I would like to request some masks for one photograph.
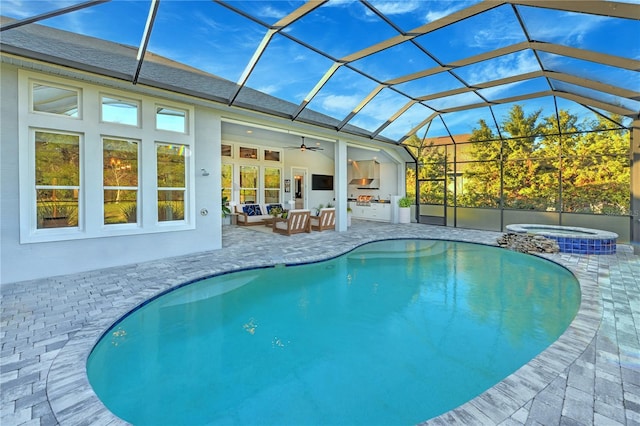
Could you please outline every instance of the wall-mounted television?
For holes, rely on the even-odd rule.
[[[333,190],[333,175],[326,175],[312,174],[312,190]]]

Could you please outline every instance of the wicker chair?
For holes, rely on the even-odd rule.
[[[287,218],[275,217],[273,223],[272,231],[285,235],[290,235],[303,232],[311,233],[310,210],[304,209],[294,209],[288,211]]]
[[[321,208],[319,212],[318,216],[311,216],[311,228],[318,231],[329,230],[335,229],[335,208]]]

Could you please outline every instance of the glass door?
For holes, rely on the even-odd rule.
[[[447,195],[445,178],[439,179],[422,179],[418,180],[419,197],[418,198],[418,209],[419,215],[418,219],[419,223],[445,226],[447,222],[446,215]]]

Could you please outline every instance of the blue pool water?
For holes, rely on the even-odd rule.
[[[241,271],[191,283],[144,304],[108,330],[91,353],[87,366],[88,378],[98,396],[112,412],[135,425],[265,424],[280,425],[383,425],[414,424],[455,408],[503,379],[545,349],[562,334],[577,312],[580,296],[578,281],[564,268],[540,258],[493,247],[457,242],[422,240],[392,240],[366,244],[338,258],[314,264]]]

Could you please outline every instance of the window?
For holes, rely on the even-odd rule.
[[[232,145],[226,144],[222,144],[221,147],[221,156],[224,157],[232,157]]]
[[[240,166],[240,203],[243,204],[257,203],[258,201],[257,197],[258,187],[258,166]]]
[[[264,167],[264,203],[280,203],[281,174],[281,170],[278,168],[268,167]]]
[[[187,133],[187,111],[175,108],[160,106],[156,106],[156,128],[159,130],[164,130],[182,133]]]
[[[188,151],[188,147],[184,145],[178,145],[158,143],[156,148],[157,156],[157,176],[158,198],[158,222],[185,220],[185,204],[187,164],[186,159]]]
[[[142,94],[124,91],[25,70],[18,70],[19,161],[22,166],[18,169],[20,218],[20,242],[26,244],[92,238],[181,231],[195,228],[193,204],[196,197],[190,186],[193,182],[193,160],[189,154],[195,143],[195,135],[186,131],[192,127],[194,107],[174,101],[168,108],[163,100]],[[158,112],[159,126],[176,131],[157,130],[154,118]],[[238,171],[234,169],[236,183]]]
[[[232,186],[233,168],[233,164],[222,164],[221,176],[222,196],[224,198],[228,201],[232,200]]]
[[[66,116],[78,118],[79,114],[79,90],[75,89],[34,82],[32,85],[32,111],[37,112]]]
[[[53,228],[78,227],[78,211],[79,203],[78,196],[80,188],[80,136],[76,134],[70,134],[46,131],[35,131],[35,178],[37,221],[36,229]]]
[[[280,159],[281,155],[280,151],[268,150],[264,150],[264,160],[267,161],[271,161],[280,162]]]
[[[139,101],[123,99],[105,95],[101,97],[101,121],[106,122],[135,126],[139,126],[140,105]]]
[[[131,140],[103,138],[103,179],[104,213],[104,224],[138,223],[138,142]]]
[[[257,154],[258,152],[256,148],[243,147],[239,147],[239,154],[241,158],[246,159],[257,159]]]

